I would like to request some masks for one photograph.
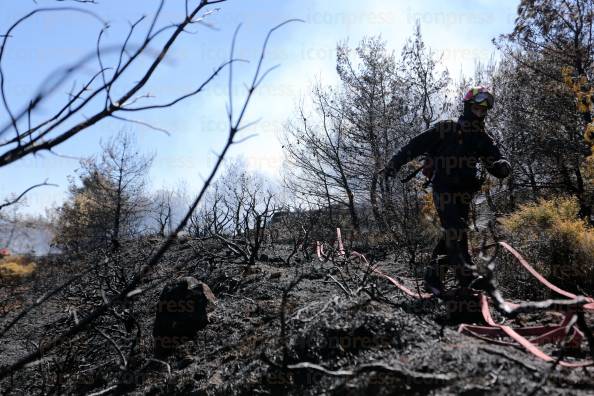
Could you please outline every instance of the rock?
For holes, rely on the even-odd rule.
[[[259,261],[266,262],[270,261],[269,260],[269,256],[266,254],[261,254],[259,258]]]
[[[153,330],[155,345],[155,353],[159,355],[166,354],[177,346],[191,340],[199,330],[204,329],[209,322],[207,314],[215,308],[216,298],[208,286],[192,277],[184,277],[176,280],[164,287],[158,302]]]

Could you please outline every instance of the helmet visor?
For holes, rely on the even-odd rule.
[[[493,107],[494,103],[494,96],[487,92],[479,92],[471,101],[475,103],[482,106],[487,107],[487,109],[491,109]]]

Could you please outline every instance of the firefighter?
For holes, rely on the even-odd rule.
[[[487,113],[494,105],[494,97],[486,87],[472,87],[463,98],[463,112],[456,121],[451,120],[440,121],[414,138],[394,155],[383,170],[386,177],[395,177],[402,165],[423,154],[427,155],[422,172],[429,177],[432,187],[433,199],[442,228],[442,236],[433,251],[431,260],[425,272],[425,289],[437,295],[443,293],[443,283],[441,274],[449,267],[453,267],[458,281],[463,288],[475,285],[476,280],[470,268],[472,264],[468,249],[468,237],[467,233],[470,204],[476,193],[480,190],[483,180],[478,176],[477,163],[481,160],[487,171],[497,178],[505,178],[511,173],[511,166],[502,154],[490,135],[485,131],[484,120]]]

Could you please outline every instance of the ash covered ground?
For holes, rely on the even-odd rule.
[[[450,315],[452,307],[438,300],[418,301],[406,296],[384,279],[372,274],[360,264],[339,259],[324,262],[297,253],[287,265],[291,247],[280,246],[266,252],[254,266],[247,266],[222,247],[210,246],[214,254],[205,255],[202,243],[186,239],[171,249],[141,287],[145,291],[135,297],[132,304],[116,307],[84,330],[30,365],[0,383],[4,394],[193,394],[197,395],[260,394],[467,394],[593,394],[594,382],[591,369],[567,369],[539,361],[519,348],[497,345],[456,332],[461,320]],[[1,345],[4,365],[9,364],[71,326],[101,300],[92,281],[102,278],[100,270],[85,275],[29,314],[2,336]],[[189,341],[175,347],[168,356],[155,359],[152,331],[159,294],[166,283],[181,276],[192,276],[208,285],[216,296],[216,308],[210,313],[208,326]],[[45,293],[50,285],[62,282],[86,266],[70,258],[54,256],[41,262],[34,278],[3,286],[3,327],[23,308]],[[410,268],[388,253],[376,254],[374,262],[389,274],[403,277],[410,287],[418,286],[410,277]],[[522,315],[507,324],[520,325],[559,322],[554,315]],[[138,263],[150,255],[158,242],[144,242],[141,249],[129,247],[128,260]],[[588,347],[585,341],[580,351],[564,351],[564,359],[586,359]],[[544,349],[554,355],[564,349],[553,345]],[[125,318],[135,318],[128,329]],[[374,260],[374,252],[368,252],[368,257]]]

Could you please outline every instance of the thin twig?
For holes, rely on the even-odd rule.
[[[11,200],[6,199],[5,203],[1,204],[0,205],[0,210],[17,203],[30,191],[39,187],[46,186],[48,186],[59,187],[55,184],[53,184],[47,183],[47,180],[42,183],[34,185],[28,188],[15,198]]]
[[[180,232],[185,229],[190,219],[213,180],[228,151],[233,144],[236,133],[241,124],[249,103],[252,97],[253,88],[245,98],[241,112],[233,125],[229,128],[227,141],[217,159],[209,175],[197,196],[176,228],[168,237],[149,260],[139,270],[129,283],[110,300],[97,307],[73,326],[66,331],[42,344],[37,350],[22,357],[13,363],[0,368],[0,380],[19,370],[31,362],[45,355],[54,348],[60,345],[67,340],[70,340],[104,314],[111,307],[145,291],[138,288],[139,284],[154,268],[169,249],[175,242]],[[199,4],[203,5],[212,3],[203,1]],[[255,80],[257,81],[258,75],[256,71]],[[265,45],[261,51],[267,50]]]
[[[416,381],[421,381],[424,383],[446,384],[452,382],[457,377],[447,374],[431,374],[413,371],[406,368],[389,365],[383,362],[376,362],[362,365],[351,370],[337,370],[335,371],[327,369],[323,366],[307,362],[303,362],[291,365],[287,365],[287,368],[292,370],[303,369],[310,369],[318,371],[331,376],[350,377],[358,375],[365,372],[375,371],[387,373],[411,380]]]
[[[345,293],[348,297],[352,297],[352,293],[347,290],[337,279],[332,276],[333,275],[328,274],[328,277],[332,279]]]

